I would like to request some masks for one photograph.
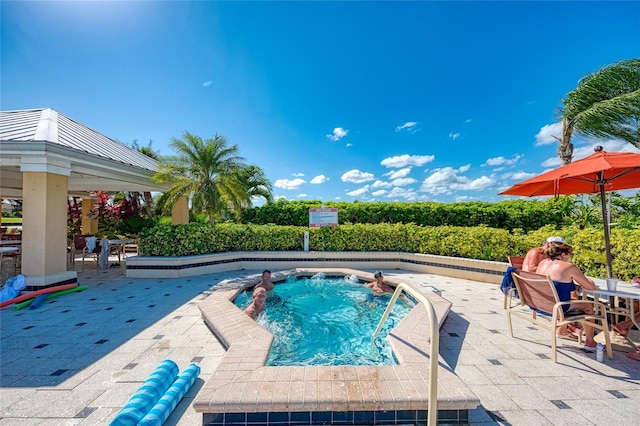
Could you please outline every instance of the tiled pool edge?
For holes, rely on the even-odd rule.
[[[400,418],[406,423],[413,411],[416,416],[427,408],[428,400],[428,360],[425,356],[429,349],[426,311],[417,306],[391,333],[390,343],[401,365],[394,366],[274,367],[264,366],[272,339],[270,334],[236,307],[231,301],[237,293],[257,282],[255,278],[222,282],[214,293],[199,305],[204,320],[228,350],[216,371],[209,377],[195,399],[194,409],[203,414],[203,424],[251,424],[247,419],[250,412],[259,417],[265,412],[271,415],[293,413],[340,413],[395,413],[391,417]],[[479,400],[473,393],[451,370],[445,361],[439,356],[438,408],[442,418],[450,423],[466,422],[467,410],[478,408]],[[403,281],[419,291],[433,303],[440,325],[444,321],[451,307],[450,303],[433,292],[427,284]],[[353,270],[331,268],[329,272],[348,275],[354,274],[364,279],[372,279],[371,274]],[[282,273],[274,272],[274,281],[281,275],[306,275],[319,269],[300,268]],[[225,416],[220,417],[221,412],[239,423],[225,422]],[[390,283],[399,283],[399,279],[387,278]],[[294,422],[280,424],[306,424]],[[241,420],[244,414],[246,423]]]
[[[301,251],[273,252],[257,252],[239,251],[192,256],[174,257],[147,257],[135,256],[126,258],[126,276],[133,278],[176,278],[208,274],[233,270],[282,269],[289,269],[302,267],[315,268],[397,269],[479,281],[496,284],[500,283],[507,265],[503,262],[487,261],[472,259],[402,252],[307,252]]]

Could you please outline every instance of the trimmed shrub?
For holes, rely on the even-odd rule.
[[[381,251],[419,253],[505,262],[508,255],[524,255],[530,248],[542,245],[546,238],[552,235],[562,236],[574,249],[573,262],[589,276],[604,277],[606,273],[603,231],[592,228],[581,230],[569,227],[558,230],[549,225],[526,234],[519,228],[512,232],[487,227],[419,226],[412,224],[357,224],[317,228],[287,226],[220,224],[215,225],[195,223],[186,225],[160,225],[142,232],[140,240],[140,256],[183,256],[235,251],[303,251],[304,232],[310,232],[309,250],[314,251]],[[621,279],[627,280],[640,273],[638,262],[640,255],[640,230],[619,230],[612,230],[611,237],[614,275]]]

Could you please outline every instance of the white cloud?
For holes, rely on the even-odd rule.
[[[214,82],[212,81],[206,81],[202,83],[203,88],[204,87],[208,87],[209,86]]]
[[[347,195],[354,197],[358,197],[366,195],[369,189],[369,185],[365,185],[364,187],[348,192],[347,191]]]
[[[402,125],[396,127],[395,131],[398,132],[405,130],[415,133],[418,122],[407,122]]]
[[[458,175],[458,173],[462,173],[468,170],[468,165],[462,167],[457,170],[451,167],[447,167],[434,170],[432,174],[423,181],[420,191],[429,193],[434,195],[445,194],[449,194],[456,190],[483,190],[493,187],[496,183],[494,179],[485,176],[472,180],[465,176]]]
[[[308,194],[302,193],[300,194],[298,194],[297,197],[300,198],[304,198],[308,196]]]
[[[302,179],[298,178],[292,180],[286,179],[279,179],[274,182],[274,186],[278,188],[285,189],[296,189],[301,187],[306,181]]]
[[[386,190],[382,189],[380,190],[374,192],[373,191],[371,195],[375,197],[380,197],[386,194],[387,192]]]
[[[345,147],[346,145],[346,147],[350,147],[354,145],[351,143],[346,143]]]
[[[602,139],[587,139],[588,145],[584,145],[574,148],[574,160],[584,158],[594,153],[594,148],[599,145],[603,147],[604,151],[609,152],[627,152],[640,153],[640,149],[639,149],[627,142],[621,140],[613,139],[604,140]]]
[[[453,139],[454,140],[455,140],[460,137],[460,133],[456,132],[457,133],[450,132],[449,134],[449,138]]]
[[[461,173],[463,173],[469,170],[471,166],[469,163],[458,168],[458,171]]]
[[[388,182],[385,182],[380,180],[376,180],[372,185],[373,188],[386,188],[391,186],[392,185]]]
[[[396,186],[394,187],[404,186],[412,184],[416,182],[416,179],[410,178],[399,178],[391,181],[391,185]]]
[[[312,184],[320,184],[324,183],[329,180],[326,176],[321,174],[321,175],[316,176],[309,182]]]
[[[426,199],[426,197],[418,194],[414,191],[415,190],[397,187],[392,190],[384,197],[394,199],[402,198],[408,201],[417,201]]]
[[[541,165],[546,168],[556,168],[560,166],[562,164],[560,159],[558,158],[560,157],[552,157],[542,162]]]
[[[605,152],[627,152],[640,153],[640,149],[639,149],[627,142],[614,139],[605,140],[601,139],[588,138],[586,140],[587,144],[574,147],[573,157],[573,161],[587,157],[594,153],[594,147],[599,145],[603,147]],[[561,160],[556,155],[542,162],[541,165],[546,168],[556,168],[562,165]]]
[[[292,176],[297,177],[302,177],[306,175],[303,173],[292,173]]]
[[[326,137],[333,141],[337,141],[341,139],[347,135],[349,131],[348,130],[341,127],[336,127],[331,134],[327,134]]]
[[[472,122],[472,119],[469,119],[465,120],[465,123],[469,123]]]
[[[381,161],[381,165],[382,165],[388,168],[397,168],[409,166],[421,166],[427,163],[431,162],[435,159],[435,155],[414,155],[402,154],[404,155],[395,156],[386,158]]]
[[[520,172],[507,173],[503,174],[502,177],[503,179],[524,180],[528,179],[532,177],[536,176],[536,173],[525,172],[523,171],[518,171]]]
[[[357,169],[353,169],[345,173],[340,177],[343,182],[356,183],[361,183],[373,180],[374,179],[374,175],[370,173],[361,171]]]
[[[383,175],[388,176],[389,176],[390,179],[394,179],[401,178],[408,176],[412,169],[412,167],[407,167],[397,170],[388,172]]]
[[[485,165],[492,166],[509,166],[514,165],[524,156],[520,154],[518,154],[513,157],[514,158],[508,159],[502,156],[487,159]]]
[[[496,185],[496,181],[493,179],[486,176],[481,177],[473,180],[467,183],[456,185],[455,189],[468,190],[484,190],[492,187]]]
[[[551,124],[548,124],[542,127],[535,137],[535,146],[549,145],[558,141],[553,136],[561,137],[562,133],[562,124],[559,122]]]

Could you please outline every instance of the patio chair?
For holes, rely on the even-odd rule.
[[[80,254],[82,255],[82,264],[81,268],[84,269],[84,263],[85,257],[94,256],[97,265],[98,260],[98,256],[101,251],[100,241],[99,238],[96,242],[96,245],[94,249],[90,251],[87,246],[86,242],[86,238],[91,237],[95,237],[95,235],[87,234],[89,235],[74,235],[72,244],[71,248],[71,252],[70,256],[71,264],[74,265],[75,263],[76,256]]]
[[[138,255],[139,251],[139,240],[136,238],[133,243],[124,244],[123,248],[122,249],[123,258],[127,257],[127,255],[133,254]]]
[[[17,251],[11,252],[0,252],[0,271],[4,270],[2,266],[5,263],[11,263],[13,267],[13,275],[9,275],[9,273],[7,270],[7,278],[13,276],[17,275],[17,271],[19,266],[21,267],[21,246],[17,246]],[[2,279],[2,272],[0,272],[0,281],[4,282],[4,279]]]
[[[508,256],[508,261],[510,265],[519,269],[522,269],[523,264],[524,260],[524,257],[520,256]]]
[[[507,257],[509,265],[518,269],[521,270],[523,265],[524,257],[520,256],[509,256]],[[507,294],[504,295],[503,308],[507,310],[507,298],[510,297],[514,298],[513,297],[517,298],[517,294],[513,293],[511,295]]]
[[[17,250],[12,252],[0,253],[0,270],[2,267],[2,263],[8,261],[12,263],[14,277],[17,273],[18,267],[21,267],[21,253],[22,247],[21,245],[22,235],[18,233],[10,234],[5,233],[0,236],[0,240],[5,241],[14,241],[17,243],[15,245],[11,244],[5,245],[4,248],[9,246],[17,248]]]
[[[573,300],[562,303],[559,299],[554,284],[548,277],[541,275],[518,270],[511,273],[519,295],[519,302],[513,306],[511,296],[508,300],[507,315],[510,336],[513,337],[512,320],[512,314],[550,331],[551,335],[552,358],[553,362],[557,362],[557,329],[564,325],[575,322],[580,322],[584,325],[589,325],[604,332],[607,354],[612,360],[612,348],[606,314],[605,306],[598,301],[584,300]],[[583,312],[573,315],[563,312],[562,306],[570,304],[593,307],[593,314],[587,314]]]

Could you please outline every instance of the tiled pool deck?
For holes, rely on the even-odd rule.
[[[0,309],[0,425],[107,425],[133,393],[163,359],[173,359],[182,371],[192,361],[203,368],[198,380],[165,424],[170,425],[200,425],[203,417],[191,407],[196,394],[221,361],[225,351],[203,322],[197,305],[212,292],[218,281],[260,273],[256,271],[237,271],[179,279],[132,279],[124,276],[124,268],[97,269],[89,263],[79,275],[79,284],[89,286],[88,290],[48,301],[38,309],[14,311],[9,307]],[[640,417],[640,362],[630,360],[621,352],[614,351],[614,360],[598,364],[593,353],[584,353],[575,342],[562,341],[557,365],[551,361],[547,333],[524,321],[514,320],[515,338],[509,338],[501,294],[497,285],[432,275],[388,270],[386,276],[404,275],[405,279],[428,283],[441,290],[444,297],[454,304],[440,335],[441,355],[458,375],[481,400],[483,406],[469,413],[471,424],[552,425],[637,424]]]

